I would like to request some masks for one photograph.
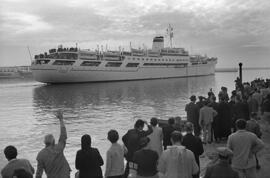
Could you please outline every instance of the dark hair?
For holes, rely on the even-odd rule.
[[[168,124],[171,125],[173,125],[175,123],[175,119],[172,117],[171,116],[168,120]]]
[[[173,131],[171,134],[171,138],[173,142],[181,142],[182,141],[182,137],[183,137],[181,133],[182,132],[177,131]]]
[[[134,127],[137,128],[145,126],[144,125],[144,121],[140,119],[138,119],[135,123]]]
[[[257,113],[256,112],[252,112],[251,115],[252,118],[256,118],[257,117]]]
[[[21,168],[22,169],[15,169],[13,175],[14,176],[16,176],[18,178],[33,178],[33,175],[27,171]]]
[[[107,135],[108,140],[112,143],[116,143],[118,141],[119,137],[119,135],[117,131],[115,130],[110,130],[108,133],[108,137]]]
[[[241,130],[246,128],[246,120],[242,119],[238,119],[235,124],[236,124],[236,128],[238,129],[242,129]]]
[[[82,150],[85,150],[90,148],[91,146],[91,139],[90,135],[86,134],[82,136],[81,139],[81,146]]]
[[[16,147],[15,147],[11,145],[10,145],[8,146],[4,149],[4,151],[5,157],[9,160],[13,159],[17,157],[17,151]]]
[[[158,122],[157,118],[153,117],[153,119],[152,117],[150,123],[152,126],[156,126]]]

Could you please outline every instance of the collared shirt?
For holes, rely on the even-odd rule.
[[[183,146],[179,145],[173,145],[163,152],[159,160],[158,167],[158,171],[165,175],[165,177],[170,178],[177,178],[181,177],[186,178],[192,178],[192,175],[198,174],[199,170],[199,169],[197,164],[195,160],[194,154]]]
[[[14,159],[10,160],[6,166],[2,169],[1,174],[3,178],[12,178],[15,170],[18,169],[23,169],[29,173],[32,174],[34,174],[34,169],[28,160],[24,159]]]
[[[107,152],[106,156],[107,154],[105,177],[112,176],[116,176],[123,175],[124,173],[124,147],[117,143],[113,143]]]
[[[233,168],[242,169],[246,169],[251,168],[256,166],[256,162],[254,154],[262,149],[263,149],[264,145],[262,141],[254,134],[245,130],[238,130],[238,131],[232,134],[228,137],[227,147],[231,149],[233,151],[232,166]]]
[[[71,169],[64,155],[64,150],[66,143],[67,136],[66,129],[65,127],[61,127],[60,135],[58,144],[44,148],[38,153],[37,158],[36,158],[38,163],[37,168],[36,178],[41,178],[44,170],[47,175],[48,178],[65,178],[69,177]]]

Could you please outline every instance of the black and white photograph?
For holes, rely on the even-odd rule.
[[[45,0],[0,0],[0,177],[7,178],[195,178],[270,178],[270,2],[266,0]]]

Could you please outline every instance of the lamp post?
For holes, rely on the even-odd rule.
[[[239,74],[240,82],[242,85],[242,65],[243,65],[240,61],[239,66]]]

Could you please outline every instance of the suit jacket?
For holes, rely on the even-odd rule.
[[[198,166],[200,166],[199,157],[204,151],[204,150],[201,139],[198,137],[197,137],[190,133],[187,133],[183,138],[183,140],[182,145],[186,147],[188,149],[192,151],[195,157],[196,163],[197,161]]]
[[[6,166],[2,169],[1,174],[3,178],[12,178],[15,170],[18,169],[23,169],[27,172],[31,174],[34,174],[34,169],[28,160],[24,159],[14,159],[10,160]]]
[[[79,150],[77,153],[75,162],[75,166],[78,171],[79,169],[79,178],[90,178],[88,177],[95,178],[101,178],[102,176],[102,172],[101,167],[104,163],[102,158],[98,150],[98,149],[89,147],[91,148],[89,148],[85,150]]]
[[[221,161],[217,162],[219,163],[213,165],[209,167],[207,167],[204,177],[205,178],[239,178],[238,173],[232,169],[228,162],[219,160]]]

